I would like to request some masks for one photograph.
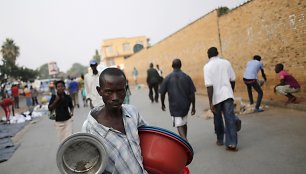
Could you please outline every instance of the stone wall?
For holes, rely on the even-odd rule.
[[[306,0],[252,0],[224,15],[218,18],[216,10],[211,12],[169,36],[163,40],[149,48],[138,53],[126,60],[125,69],[128,78],[132,81],[131,73],[134,66],[139,70],[139,81],[145,84],[146,72],[150,62],[160,65],[166,75],[172,71],[171,64],[172,60],[177,57],[181,59],[183,64],[182,70],[191,76],[197,88],[198,93],[206,94],[203,79],[203,66],[208,60],[206,52],[209,47],[216,46],[219,50],[221,56],[231,61],[237,76],[237,86],[235,94],[247,99],[247,92],[242,80],[242,76],[245,68],[245,64],[256,54],[261,55],[268,81],[263,87],[264,93],[264,100],[284,100],[286,98],[277,96],[273,93],[273,87],[278,81],[277,75],[274,71],[275,64],[279,63],[283,63],[286,69],[295,76],[302,86],[302,91],[297,95],[306,97],[306,57],[305,53],[306,47],[306,33],[305,18]],[[262,78],[260,72],[258,77]]]

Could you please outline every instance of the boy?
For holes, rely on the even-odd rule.
[[[296,103],[296,97],[293,95],[291,94],[300,91],[300,86],[296,79],[291,75],[287,73],[284,69],[284,65],[282,64],[277,64],[275,67],[275,72],[278,73],[280,79],[280,83],[275,86],[274,88],[274,92],[279,94],[284,95],[288,98],[287,102],[285,103],[286,105],[290,103]]]

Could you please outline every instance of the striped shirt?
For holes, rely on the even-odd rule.
[[[108,154],[109,158],[108,163],[105,170],[113,174],[147,174],[147,171],[144,169],[140,146],[140,141],[138,133],[138,127],[142,126],[146,124],[134,106],[122,104],[123,121],[124,125],[126,134],[124,134],[112,128],[107,127],[97,122],[92,113],[100,111],[104,106],[96,107],[92,110],[90,112],[87,119],[84,123],[82,128],[82,132],[90,133],[97,136],[104,144]]]

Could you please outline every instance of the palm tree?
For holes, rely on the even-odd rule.
[[[20,53],[19,51],[19,47],[15,45],[14,40],[12,39],[7,38],[5,42],[3,44],[1,48],[1,53],[5,63],[10,62],[10,64],[14,64],[15,65],[16,60]]]

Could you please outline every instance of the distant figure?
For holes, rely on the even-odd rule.
[[[13,117],[14,115],[14,101],[10,98],[7,97],[7,95],[4,95],[2,101],[1,100],[0,104],[3,109],[5,113],[6,119],[6,123],[9,124],[10,122],[10,107],[9,109],[10,105],[12,107]]]
[[[158,64],[156,66],[157,73],[158,72],[160,77],[159,80],[159,84],[161,84],[163,80],[164,79],[162,73],[163,75],[163,72],[160,68]]]
[[[83,103],[83,107],[87,107],[86,97],[86,93],[84,81],[84,74],[81,74],[81,78],[79,82],[79,86],[81,90],[81,94]]]
[[[79,109],[79,94],[78,96],[79,90],[79,83],[73,78],[70,79],[69,88],[68,87],[69,91],[69,92],[73,102],[73,106],[76,107],[76,105]]]
[[[19,94],[20,96],[19,92],[19,88],[17,84],[14,84],[11,89],[12,93],[12,95],[14,98],[14,107],[17,109],[19,109]]]
[[[217,140],[216,144],[220,146],[224,145],[224,134],[226,135],[225,140],[226,150],[237,151],[237,144],[238,140],[237,131],[240,130],[241,122],[235,115],[234,110],[234,97],[233,93],[235,86],[235,80],[236,78],[235,73],[229,61],[221,58],[218,55],[218,51],[216,47],[210,47],[207,52],[209,60],[207,64],[203,67],[204,73],[205,86],[207,87],[207,92],[209,100],[210,108],[214,115],[214,120],[215,132],[217,136]],[[224,120],[223,122],[222,114],[223,114]]]
[[[53,81],[50,81],[49,88],[51,95],[55,95],[56,94],[55,85],[55,81],[51,80]]]
[[[134,106],[126,104],[122,104],[124,100],[126,92],[126,79],[124,74],[119,68],[107,68],[100,74],[100,82],[97,88],[97,90],[101,96],[105,104],[94,108],[90,111],[87,118],[82,127],[82,132],[91,133],[101,140],[105,146],[108,154],[108,161],[106,165],[105,171],[101,171],[106,174],[147,174],[147,172],[144,168],[143,163],[143,158],[141,154],[140,141],[138,132],[138,128],[146,124],[136,108]]]
[[[125,81],[127,81],[126,88],[126,95],[124,100],[124,104],[130,104],[130,102],[131,90],[130,89],[128,80]]]
[[[32,105],[35,106],[39,104],[38,101],[38,91],[35,87],[34,89],[32,86],[30,88],[32,96]]]
[[[24,93],[26,100],[26,104],[30,113],[32,113],[33,109],[32,96],[31,90],[29,89],[28,85],[25,85],[24,89]]]
[[[173,122],[173,127],[177,127],[179,135],[187,141],[187,116],[191,105],[192,105],[191,110],[191,115],[194,115],[196,111],[195,108],[195,95],[196,89],[192,80],[188,75],[184,73],[181,69],[182,64],[180,59],[174,59],[172,63],[173,72],[169,74],[161,85],[160,91],[161,97],[161,102],[162,110],[165,111],[165,106],[164,102],[165,98],[165,94],[168,93],[169,107]]]
[[[97,68],[98,64],[96,60],[91,60],[90,62],[90,66],[92,70],[92,72],[86,74],[84,78],[85,87],[86,93],[86,98],[87,96],[86,102],[88,99],[90,103],[90,107],[92,108],[103,105],[103,100],[102,102],[101,97],[97,91],[97,86],[99,86],[99,76],[101,72],[99,72]]]
[[[275,86],[274,88],[274,92],[279,94],[281,95],[285,95],[288,99],[286,103],[284,104],[294,103],[298,102],[296,100],[297,98],[291,93],[295,93],[300,91],[300,86],[297,80],[291,75],[287,73],[284,69],[284,65],[282,64],[277,64],[275,67],[275,72],[278,73],[280,79],[280,83]]]
[[[155,101],[157,103],[158,103],[159,93],[158,95],[159,81],[160,77],[156,69],[153,68],[153,63],[150,63],[149,69],[147,71],[147,81],[146,79],[149,89],[149,97],[152,103]],[[154,89],[155,96],[153,99],[153,91]]]
[[[253,58],[253,60],[251,60],[247,63],[245,71],[243,77],[244,82],[247,87],[248,94],[249,98],[249,101],[251,105],[254,103],[253,98],[252,92],[252,88],[253,88],[257,91],[258,95],[257,101],[255,107],[255,112],[261,112],[264,110],[261,108],[260,107],[263,96],[263,92],[261,86],[258,82],[258,77],[257,75],[259,70],[261,70],[261,72],[262,76],[265,81],[267,80],[264,71],[264,67],[261,61],[261,57],[259,55],[255,55]]]
[[[52,95],[49,103],[48,107],[50,111],[51,112],[55,111],[55,116],[56,114],[55,121],[55,127],[57,132],[57,136],[60,144],[61,143],[66,139],[66,138],[72,134],[73,127],[72,122],[72,118],[74,110],[71,97],[65,93],[65,82],[61,80],[60,80],[55,83],[55,86],[57,91],[56,95]]]
[[[138,69],[137,71],[136,67],[134,67],[132,73],[135,84],[136,86],[138,84],[137,80],[138,76]]]

